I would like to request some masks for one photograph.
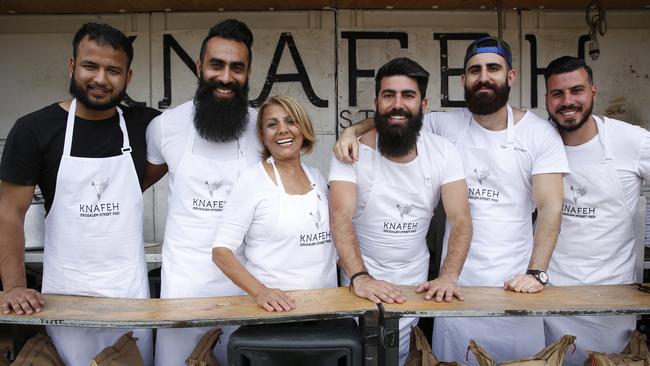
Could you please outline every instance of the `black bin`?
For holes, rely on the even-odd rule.
[[[243,326],[236,330],[231,336],[228,343],[228,365],[234,366],[361,366],[363,357],[359,328],[353,319],[338,319],[332,320],[278,324]]]

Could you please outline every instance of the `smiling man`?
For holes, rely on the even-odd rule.
[[[484,37],[473,42],[466,50],[462,80],[468,108],[450,112],[431,112],[424,115],[424,128],[454,142],[460,154],[465,170],[473,228],[472,243],[459,280],[460,286],[503,286],[506,290],[528,293],[541,291],[548,280],[546,270],[559,232],[562,202],[562,174],[569,172],[560,136],[551,124],[532,113],[513,108],[507,103],[510,89],[516,77],[509,45],[499,38]],[[498,361],[527,357],[544,347],[543,325],[541,318],[438,318],[434,322],[433,351],[441,359],[460,362],[465,359],[465,350],[471,338],[490,350]],[[354,158],[356,149],[354,134],[367,127],[366,121],[345,130],[334,148],[338,158],[350,161]],[[443,247],[443,257],[450,254],[450,229],[446,229]],[[532,213],[536,208],[538,212],[536,227],[533,234]]]
[[[387,63],[378,70],[376,77],[375,121],[376,127],[362,136],[358,162],[346,165],[333,157],[330,170],[330,216],[331,228],[344,278],[356,295],[377,302],[400,303],[406,300],[397,285],[416,285],[418,293],[425,293],[425,298],[450,301],[455,296],[462,299],[457,283],[469,246],[472,231],[467,198],[467,189],[462,164],[456,148],[446,139],[421,130],[423,111],[427,106],[426,90],[429,74],[418,63],[406,58],[398,58]],[[446,210],[450,227],[449,252],[438,279],[427,282],[429,258],[426,236],[435,206],[441,197]],[[399,359],[402,366],[408,353],[410,330],[417,322],[417,318],[400,319]]]
[[[133,57],[131,41],[122,32],[105,24],[87,23],[80,28],[73,40],[73,54],[69,62],[71,99],[53,104],[18,119],[8,136],[0,170],[0,264],[4,292],[1,303],[3,313],[30,314],[47,306],[38,292],[25,287],[23,221],[37,184],[45,199],[46,216],[42,293],[129,298],[147,298],[149,291],[143,243],[143,206],[140,182],[145,162],[145,127],[158,112],[150,108],[136,107],[131,108],[117,107],[125,94],[131,75],[130,65]],[[88,365],[93,357],[103,349],[115,343],[127,330],[107,330],[61,327],[46,327],[65,365]],[[151,330],[136,330],[137,343],[147,365],[153,363]]]
[[[248,106],[248,85],[252,55],[253,34],[245,24],[230,18],[213,26],[203,41],[196,66],[199,79],[194,99],[167,111],[153,121],[147,130],[147,161],[145,186],[151,185],[168,172],[168,208],[162,255],[161,298],[179,298],[239,295],[243,292],[225,276],[212,262],[212,246],[232,184],[243,169],[261,160],[255,127],[257,112]],[[156,343],[156,365],[182,365],[208,328],[188,328],[159,330]],[[226,365],[226,344],[235,327],[224,327],[224,334],[214,351],[220,363]]]
[[[635,282],[634,273],[636,259],[634,247],[635,241],[634,219],[643,181],[650,179],[650,133],[646,130],[615,119],[593,115],[592,111],[597,95],[591,68],[580,58],[564,56],[552,61],[546,69],[546,106],[550,118],[556,125],[563,139],[571,173],[564,178],[564,197],[562,225],[556,248],[548,269],[554,285],[598,285],[627,284]],[[620,352],[628,341],[630,331],[636,328],[636,316],[562,317],[545,318],[546,343],[550,344],[565,334],[576,335],[576,353],[566,357],[565,364],[582,365],[588,350],[610,353]]]

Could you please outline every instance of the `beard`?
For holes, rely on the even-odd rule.
[[[506,82],[502,85],[486,82],[477,82],[474,86],[470,87],[465,86],[465,98],[470,112],[479,115],[488,115],[496,112],[507,104],[510,90],[510,86]],[[479,89],[484,87],[494,90],[492,94],[483,92],[478,92]]]
[[[572,132],[577,130],[583,126],[588,120],[592,113],[593,107],[593,98],[592,101],[585,109],[576,105],[565,105],[560,107],[553,113],[549,113],[549,117],[555,124],[558,129],[562,132]],[[571,119],[565,120],[570,124],[563,124],[559,123],[559,118],[556,117],[556,115],[563,111],[570,109],[578,109],[584,111],[580,120],[576,122],[576,119]]]
[[[247,128],[248,112],[248,83],[241,85],[235,82],[228,84],[224,84],[215,80],[204,80],[202,75],[199,76],[199,83],[194,98],[195,113],[194,116],[194,125],[199,135],[206,140],[213,142],[228,142],[233,141],[239,138]],[[233,90],[234,94],[232,98],[219,98],[213,95],[213,92],[216,88]]]
[[[378,148],[381,153],[393,157],[402,157],[407,155],[416,144],[423,122],[423,115],[420,108],[415,116],[411,113],[402,109],[394,109],[384,114],[375,113],[374,118],[375,125],[378,133]],[[395,116],[404,116],[408,119],[406,123],[401,125],[395,125],[388,123],[388,117]]]
[[[108,110],[116,106],[121,102],[125,95],[126,87],[125,87],[110,99],[105,102],[99,102],[91,100],[83,86],[76,79],[75,74],[73,71],[69,86],[69,93],[87,108],[91,110],[102,111]],[[100,87],[95,83],[90,83],[89,86],[94,87]]]

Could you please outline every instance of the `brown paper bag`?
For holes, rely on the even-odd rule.
[[[433,353],[425,335],[419,327],[415,326],[412,329],[410,337],[410,346],[409,353],[404,366],[458,366],[457,362],[439,362]]]
[[[128,332],[118,339],[118,340],[115,344],[104,349],[91,360],[90,366],[144,366],[144,361],[136,344],[137,338],[133,337],[133,332]]]
[[[624,349],[620,354],[607,354],[599,352],[586,352],[589,356],[583,365],[588,366],[650,366],[650,353],[647,346],[647,336],[635,330],[631,332],[630,340]]]
[[[40,332],[39,334],[29,339],[23,347],[13,363],[10,365],[21,366],[65,366],[55,349],[49,336]]]
[[[220,328],[215,328],[205,333],[189,357],[186,361],[186,365],[191,366],[219,366],[218,362],[214,356],[213,351],[215,346],[223,332]]]
[[[562,366],[564,357],[568,348],[574,343],[576,337],[574,336],[566,335],[561,338],[532,357],[518,360],[505,361],[498,364],[498,366]],[[474,340],[470,340],[469,350],[475,355],[478,361],[481,366],[495,366],[496,362],[492,358],[484,349],[477,345]]]

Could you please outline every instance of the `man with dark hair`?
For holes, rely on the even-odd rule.
[[[406,58],[397,58],[381,67],[376,74],[375,127],[360,138],[359,160],[352,164],[346,164],[332,158],[330,172],[330,219],[332,233],[343,270],[342,276],[356,295],[376,302],[403,303],[405,299],[397,285],[417,285],[416,293],[425,293],[425,298],[450,301],[454,295],[462,300],[462,294],[456,284],[468,250],[472,233],[463,168],[456,148],[446,139],[422,130],[422,113],[428,103],[425,97],[429,74],[418,63]],[[426,236],[435,205],[441,197],[450,225],[449,253],[436,280],[427,282],[429,258]],[[410,329],[417,323],[417,318],[400,318],[400,340],[399,345],[400,365],[404,364],[409,348]]]
[[[484,37],[473,42],[467,49],[464,61],[464,73],[461,78],[468,108],[450,112],[430,112],[423,117],[425,129],[449,139],[456,144],[465,168],[473,227],[472,243],[459,280],[461,286],[503,286],[506,290],[528,293],[541,291],[548,280],[546,270],[559,232],[562,202],[562,176],[569,171],[560,136],[551,124],[533,114],[513,108],[507,103],[510,89],[516,77],[509,45],[503,40],[493,37]],[[465,358],[465,351],[470,339],[474,339],[483,346],[499,361],[530,356],[544,347],[543,325],[541,318],[438,318],[434,322],[433,351],[441,359],[459,361]],[[350,150],[355,156],[354,132],[361,127],[352,126],[350,132],[345,131],[335,148],[338,157],[350,159]],[[538,215],[534,234],[531,216],[536,207]],[[448,251],[448,229],[443,244],[443,259]]]
[[[650,133],[645,129],[617,120],[592,114],[597,92],[590,67],[580,58],[564,56],[552,61],[546,69],[546,106],[550,119],[555,123],[564,142],[571,173],[564,177],[564,192],[563,217],[560,234],[548,270],[554,285],[598,285],[629,284],[635,282],[635,240],[634,219],[643,181],[650,179]],[[566,357],[565,364],[582,365],[588,350],[610,353],[620,352],[625,346],[631,330],[636,328],[636,316],[582,317],[550,317],[544,319],[547,345],[565,334],[576,335],[576,353]]]
[[[210,29],[201,49],[201,57],[196,64],[199,79],[194,99],[167,111],[153,121],[147,131],[147,152],[146,185],[152,184],[169,171],[168,210],[163,244],[161,282],[161,298],[179,298],[239,295],[242,291],[226,277],[212,262],[212,249],[224,206],[233,183],[242,169],[259,162],[261,157],[255,129],[256,111],[248,106],[248,86],[253,35],[247,25],[233,18],[219,23]],[[162,329],[158,331],[156,343],[156,365],[182,365],[208,328],[188,328],[184,329]],[[236,327],[225,327],[221,342],[214,350],[220,364],[227,364],[226,351],[229,336]]]
[[[133,298],[148,298],[149,292],[142,233],[143,225],[143,206],[141,188],[145,158],[145,130],[148,123],[158,112],[152,109],[139,107],[130,108],[118,107],[131,77],[130,63],[133,56],[131,41],[121,32],[105,24],[87,23],[74,35],[73,54],[69,62],[71,99],[53,104],[18,119],[7,138],[0,168],[0,252],[0,269],[5,292],[0,303],[4,313],[31,314],[47,306],[38,292],[27,288],[25,279],[23,222],[37,184],[44,196],[46,209],[43,280],[42,293]],[[46,327],[65,365],[88,365],[93,357],[103,349],[115,343],[127,330],[108,330],[60,327]],[[153,363],[151,330],[135,330],[138,345],[147,365]]]

